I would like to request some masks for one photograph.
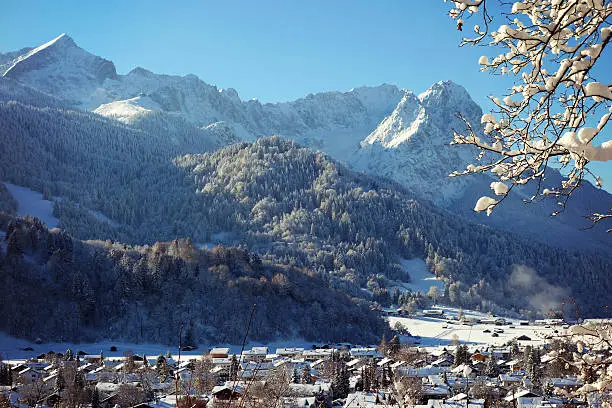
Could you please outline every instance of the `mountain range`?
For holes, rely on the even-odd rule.
[[[389,84],[308,95],[295,101],[263,104],[256,100],[243,101],[234,89],[218,89],[193,75],[169,77],[137,67],[125,75],[117,73],[114,63],[83,50],[65,33],[38,47],[0,54],[0,180],[39,191],[53,201],[61,230],[77,239],[74,245],[91,249],[92,244],[77,240],[111,240],[125,244],[120,250],[132,255],[132,264],[151,251],[146,247],[128,247],[189,237],[195,246],[235,245],[246,246],[270,265],[284,265],[296,281],[307,282],[299,273],[314,273],[315,283],[354,297],[390,302],[392,282],[410,280],[410,271],[403,267],[405,259],[421,258],[446,286],[445,298],[455,304],[498,312],[517,313],[544,312],[570,295],[582,303],[585,314],[596,315],[610,290],[606,275],[612,264],[608,255],[612,238],[599,227],[587,230],[584,215],[611,206],[612,195],[587,183],[571,199],[567,210],[556,217],[547,216],[558,207],[554,201],[525,205],[522,200],[533,195],[528,186],[515,190],[489,218],[471,211],[478,197],[487,194],[492,178],[486,175],[449,179],[448,174],[474,161],[475,153],[470,147],[450,147],[452,131],[463,128],[456,112],[478,124],[483,112],[462,86],[448,80],[436,83],[420,94]],[[26,251],[36,276],[46,271],[49,254],[39,253],[36,246]],[[108,242],[104,254],[112,265],[131,276],[141,272],[122,264]],[[16,207],[0,189],[0,208],[10,209]],[[514,275],[529,276],[530,285],[516,286]],[[551,168],[547,175],[552,185],[563,176]],[[120,327],[129,327],[134,321],[120,319],[121,312],[114,308]],[[204,337],[209,322],[193,326]],[[156,263],[150,260],[148,273],[157,274]],[[102,277],[88,274],[87,281],[100,282]],[[235,278],[251,273],[249,269],[235,272]],[[156,302],[143,291],[143,303]],[[272,266],[262,277],[273,278]],[[87,324],[85,315],[73,324]],[[306,331],[311,339],[318,326]],[[419,296],[404,301],[422,302]]]
[[[492,217],[486,217],[471,210],[478,197],[486,195],[492,178],[485,175],[449,179],[451,171],[463,169],[475,159],[476,153],[468,147],[450,147],[452,131],[462,129],[464,125],[456,116],[458,111],[472,123],[479,123],[483,112],[463,87],[450,81],[438,82],[419,95],[392,85],[356,88],[349,91],[312,94],[292,102],[262,104],[256,100],[242,101],[234,89],[219,89],[202,81],[194,75],[176,76],[156,74],[138,66],[126,75],[117,74],[114,63],[83,50],[65,33],[39,47],[0,55],[0,75],[57,98],[77,109],[89,110],[129,125],[144,127],[163,122],[171,141],[177,138],[179,133],[201,133],[210,146],[218,147],[241,141],[251,141],[261,137],[276,135],[296,141],[305,146],[327,153],[357,170],[392,179],[407,187],[418,196],[469,220],[518,233],[552,245],[568,248],[610,248],[612,237],[601,228],[583,231],[589,224],[584,215],[608,208],[612,202],[611,195],[586,183],[570,202],[567,210],[555,218],[547,216],[559,208],[554,200],[527,206],[522,201],[534,193],[528,188],[516,189]],[[556,170],[550,168],[549,177],[552,186],[562,177]]]

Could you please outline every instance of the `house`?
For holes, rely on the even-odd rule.
[[[503,399],[508,402],[516,401],[520,401],[520,399],[529,398],[541,398],[541,396],[529,390],[519,390],[521,391],[512,392],[506,397]]]
[[[584,384],[581,379],[576,377],[567,377],[565,378],[550,378],[546,381],[551,384],[553,387],[558,388],[573,390],[580,387]]]
[[[484,362],[489,361],[487,360],[491,357],[486,353],[476,351],[476,352],[472,354],[472,359],[476,361]]]
[[[448,398],[450,391],[448,386],[443,386],[435,384],[431,385],[427,384],[423,386],[422,397],[422,401],[427,401],[430,399],[439,399],[439,400]]]
[[[356,358],[346,363],[346,367],[349,372],[353,372],[358,370],[362,368],[362,367],[366,365],[366,360],[358,358]]]
[[[84,354],[83,359],[89,363],[95,364],[99,364],[102,362],[103,356],[100,354],[96,354],[98,355],[85,355]]]
[[[522,335],[518,337],[515,339],[518,341],[529,341],[533,340],[529,337],[525,335]]]
[[[210,351],[209,356],[214,359],[217,358],[228,358],[230,352],[230,348],[224,347],[215,347]]]
[[[283,408],[314,408],[318,407],[316,397],[303,397],[299,398],[293,397],[283,397]]]
[[[25,384],[29,384],[37,381],[42,379],[43,374],[39,371],[29,367],[26,368],[18,372],[18,378]]]
[[[435,361],[430,364],[433,367],[451,367],[454,361],[454,358],[446,355],[442,356],[444,357],[441,357]]]
[[[324,359],[330,357],[334,351],[334,349],[329,348],[331,349],[323,349],[305,350],[302,354],[303,358],[308,361],[315,361],[319,359]]]
[[[383,368],[389,366],[395,361],[390,358],[386,357],[377,363],[377,366]]]
[[[240,399],[244,393],[244,388],[240,385],[227,385],[215,386],[212,391],[212,394],[214,401],[227,401]]]
[[[277,348],[276,350],[276,354],[280,357],[292,357],[301,356],[304,352],[304,348]]]
[[[400,367],[406,365],[407,363],[403,361],[397,361],[390,366],[393,371],[394,371]]]
[[[500,374],[498,378],[500,382],[503,387],[510,387],[515,386],[522,383],[522,377],[505,374]]]
[[[240,366],[241,369],[240,378],[245,379],[262,379],[274,368],[274,364],[271,362],[243,362]]]
[[[383,357],[381,353],[377,351],[377,349],[373,347],[363,347],[359,348],[355,347],[357,348],[352,348],[350,351],[351,356],[355,358],[359,357],[360,358],[368,358],[370,359],[381,358]]]
[[[371,408],[380,408],[384,407],[389,406],[389,400],[387,395],[381,392],[373,393],[359,392],[355,392],[347,396],[345,404],[342,406],[345,408],[362,408],[366,407]]]
[[[441,318],[444,316],[444,310],[440,309],[430,309],[426,310],[422,310],[424,311],[422,313],[424,317],[428,317]]]
[[[518,371],[522,369],[523,363],[521,359],[515,359],[510,361],[505,364],[512,372]]]
[[[483,399],[470,399],[464,398],[457,400],[451,398],[447,400],[436,400],[432,399],[428,401],[426,405],[421,406],[416,404],[415,408],[484,408],[485,404]]]
[[[268,347],[254,347],[250,350],[244,351],[243,354],[243,359],[246,361],[264,361],[268,352]]]

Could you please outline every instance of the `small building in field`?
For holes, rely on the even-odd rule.
[[[423,310],[422,314],[426,317],[436,317],[440,318],[444,316],[444,310],[440,309],[426,309],[428,310]]]
[[[230,352],[230,348],[224,347],[216,347],[210,350],[209,356],[214,359],[215,358],[228,358]]]

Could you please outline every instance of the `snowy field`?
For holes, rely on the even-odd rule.
[[[34,216],[40,219],[46,224],[48,228],[56,228],[59,224],[59,220],[53,216],[53,203],[54,202],[42,199],[42,194],[25,187],[18,186],[8,183],[4,183],[7,189],[13,197],[18,203],[18,207],[17,214],[20,216],[25,216],[27,215]]]
[[[82,351],[88,354],[98,354],[102,351],[106,357],[117,356],[123,356],[126,351],[130,350],[137,354],[144,354],[150,357],[170,352],[174,359],[178,358],[178,347],[160,344],[134,343],[106,340],[93,343],[83,343],[77,344],[66,342],[52,342],[39,344],[10,336],[0,330],[0,352],[4,360],[31,358],[50,351],[59,352],[64,352],[69,348],[75,352]],[[269,353],[274,353],[276,348],[299,347],[306,349],[312,349],[313,343],[297,339],[292,340],[273,342],[264,344],[259,342],[247,343],[245,351],[257,346],[269,346]],[[196,350],[181,353],[181,359],[190,356],[201,356],[203,351],[207,352],[214,347],[229,347],[232,354],[240,354],[241,345],[219,344],[200,345]],[[109,351],[112,345],[118,348],[116,352]],[[30,347],[34,350],[23,350]]]
[[[433,347],[451,344],[455,340],[470,344],[484,344],[501,345],[513,339],[525,335],[532,341],[519,341],[520,344],[542,344],[545,340],[545,336],[556,336],[555,330],[562,334],[565,330],[562,326],[527,325],[527,326],[520,325],[518,321],[506,319],[508,324],[501,326],[490,324],[476,323],[472,325],[466,325],[454,320],[446,320],[450,318],[456,318],[459,310],[454,308],[439,307],[444,310],[446,316],[442,319],[418,316],[412,317],[388,317],[389,324],[393,328],[398,321],[409,331],[411,335],[421,337],[417,340],[423,347]],[[474,318],[492,318],[478,312],[464,311],[464,316]],[[492,336],[496,329],[504,332],[497,333],[498,337]],[[410,337],[404,337],[401,341],[409,341]],[[490,333],[484,333],[486,329]]]
[[[389,288],[392,290],[397,287],[402,292],[409,290],[413,292],[421,292],[427,294],[431,287],[434,286],[438,288],[441,294],[444,290],[444,281],[437,279],[429,270],[424,260],[422,259],[417,258],[409,260],[403,258],[400,262],[402,268],[411,276],[411,282],[405,282],[393,281]]]

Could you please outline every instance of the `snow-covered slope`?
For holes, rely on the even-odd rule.
[[[22,217],[29,216],[33,216],[38,218],[46,224],[48,228],[54,228],[59,225],[59,221],[53,214],[53,202],[44,199],[42,194],[25,187],[19,186],[5,182],[4,184],[12,196],[18,203],[18,207],[17,214]]]
[[[100,87],[106,79],[116,79],[116,69],[112,62],[91,54],[77,46],[69,36],[62,34],[56,38],[13,59],[3,73],[3,77],[12,78],[20,81],[37,89],[61,98],[69,100],[88,108],[97,107],[101,101],[105,100],[104,91]]]
[[[444,81],[435,84],[417,97],[411,91],[406,91],[402,99],[391,114],[382,121],[378,127],[361,142],[361,147],[356,153],[352,161],[353,166],[357,169],[393,179],[408,187],[422,197],[441,205],[447,205],[457,198],[465,186],[466,179],[449,179],[447,175],[454,170],[464,168],[473,156],[472,150],[465,146],[450,148],[449,143],[453,129],[461,130],[464,126],[455,113],[460,112],[474,123],[478,123],[482,112],[463,87],[450,81]]]

